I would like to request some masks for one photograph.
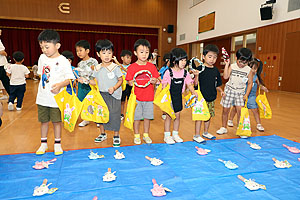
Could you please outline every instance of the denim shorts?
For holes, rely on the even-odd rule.
[[[258,106],[256,102],[256,95],[250,95],[252,96],[249,95],[247,104],[247,108],[250,109],[254,109],[258,108]]]

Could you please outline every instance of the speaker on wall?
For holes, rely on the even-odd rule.
[[[173,33],[174,31],[174,25],[168,25],[167,28],[167,32],[169,33]]]
[[[273,16],[272,11],[272,7],[266,6],[268,7],[262,7],[260,8],[260,12],[261,20],[268,20],[272,19],[272,14]]]

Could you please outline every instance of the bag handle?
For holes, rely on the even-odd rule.
[[[244,108],[247,108],[248,97],[245,102]]]
[[[70,84],[71,88],[71,94],[72,96],[74,92],[73,88],[73,85],[71,79],[69,79]],[[65,88],[66,91],[67,87],[67,85]]]
[[[259,85],[259,94],[261,94],[261,90]],[[266,96],[266,93],[265,90],[263,95]]]

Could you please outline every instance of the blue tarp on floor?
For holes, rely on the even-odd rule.
[[[127,157],[122,160],[114,160],[115,148],[92,149],[100,155],[105,155],[105,159],[88,160],[90,149],[67,151],[61,156],[56,157],[57,161],[47,169],[37,170],[32,168],[35,161],[50,160],[54,158],[53,151],[41,156],[33,154],[24,154],[0,156],[0,199],[51,199],[74,200],[91,200],[95,195],[101,200],[112,200],[125,199],[129,200],[168,199],[188,200],[197,199],[201,200],[220,199],[256,199],[279,199],[300,200],[300,164],[298,160],[300,154],[293,154],[281,145],[295,146],[300,149],[300,144],[275,135],[254,137],[247,139],[232,139],[208,141],[206,145],[200,145],[194,142],[186,142],[174,145],[160,144],[130,146],[117,148]],[[52,184],[50,188],[55,187],[59,188],[54,194],[37,197],[32,196],[34,187],[40,185],[45,178]],[[152,181],[153,177],[160,183],[174,191],[163,197],[152,197],[150,190],[153,186]],[[258,183],[266,185],[267,190],[251,191],[244,187],[244,183],[237,178],[239,174],[248,179],[255,179]],[[109,183],[102,181],[102,177],[109,167],[116,172],[117,180]],[[292,167],[288,169],[278,169],[274,167],[273,156],[279,160],[288,160]],[[240,167],[235,170],[229,170],[218,159],[230,160]],[[165,163],[160,166],[152,166],[145,156],[160,158]],[[212,150],[208,155],[200,156],[196,152],[195,146]],[[248,146],[247,141],[259,144],[263,148],[260,150],[253,150]]]

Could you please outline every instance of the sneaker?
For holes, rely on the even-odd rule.
[[[100,127],[100,123],[96,123],[97,127],[99,128]]]
[[[247,137],[249,136],[240,136],[240,138],[245,139],[249,138]]]
[[[216,137],[211,134],[207,132],[205,132],[201,135],[204,137],[208,139],[216,139]]]
[[[87,126],[89,123],[89,121],[87,121],[83,120],[81,123],[80,122],[78,126],[81,127]]]
[[[124,120],[124,116],[125,115],[121,114],[121,121]]]
[[[225,134],[227,133],[227,129],[223,127],[220,128],[220,129],[215,132],[220,135]]]
[[[140,134],[134,134],[134,143],[137,144],[141,144]]]
[[[148,134],[146,133],[143,134],[143,141],[144,139],[145,143],[150,144],[152,143],[152,141]]]
[[[97,139],[96,137],[94,141],[96,143],[99,143],[107,139],[107,134],[105,133],[100,133],[102,134],[98,135]]]
[[[263,132],[264,131],[264,127],[260,124],[257,124],[257,130]]]
[[[178,134],[177,135],[173,135],[173,140],[178,143],[184,142],[183,141],[182,137],[181,139],[180,136]]]
[[[41,155],[45,154],[45,153],[48,149],[47,143],[41,143],[41,145],[37,151],[36,150],[36,155]]]
[[[228,120],[227,124],[229,127],[233,127],[234,125],[233,126],[233,121],[232,120]]]
[[[175,144],[175,142],[172,136],[165,136],[164,139],[165,143],[170,144]]]
[[[37,78],[33,78],[34,82],[35,81],[39,80]]]
[[[193,138],[194,141],[198,143],[206,143],[206,141],[199,135],[195,135]]]
[[[63,153],[63,151],[61,147],[61,144],[54,144],[54,155],[62,155]]]
[[[121,140],[119,136],[114,136],[113,139],[113,147],[120,147]]]
[[[16,100],[15,98],[14,103],[17,103],[17,99]]]
[[[9,111],[13,111],[14,110],[14,106],[13,103],[9,102],[8,105],[8,109]]]
[[[18,111],[21,111],[22,109],[23,108],[16,107],[17,112]]]
[[[162,114],[162,119],[165,120],[166,118],[166,114]]]
[[[0,100],[4,100],[8,99],[8,96],[6,95],[2,95],[4,96],[0,97]]]

